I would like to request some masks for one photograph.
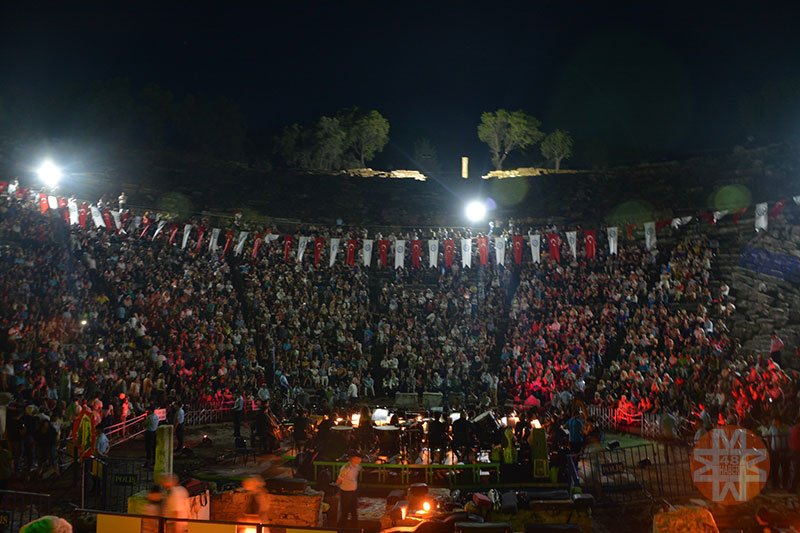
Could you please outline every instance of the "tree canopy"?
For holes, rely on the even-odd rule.
[[[504,162],[511,151],[518,149],[524,149],[537,143],[542,139],[543,133],[538,129],[542,122],[520,110],[509,112],[504,109],[500,109],[494,112],[484,112],[481,116],[481,122],[478,126],[478,138],[488,145],[492,156],[492,162],[497,170],[501,170]]]
[[[287,166],[298,169],[324,171],[362,167],[385,147],[388,140],[389,122],[375,110],[364,113],[355,108],[341,110],[335,117],[324,116],[309,126],[294,124],[286,127],[274,140],[275,151],[284,161]]]
[[[549,161],[554,162],[556,171],[560,169],[561,161],[570,157],[572,153],[573,140],[567,131],[557,129],[548,135],[543,141],[540,148],[542,155]]]

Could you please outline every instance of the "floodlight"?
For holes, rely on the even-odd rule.
[[[51,160],[45,160],[40,166],[37,171],[39,179],[49,188],[57,186],[59,181],[63,175],[61,169],[54,164]]]
[[[477,222],[481,221],[485,218],[486,214],[486,207],[483,202],[479,201],[473,201],[466,205],[465,212],[466,216],[469,220],[473,222]]]

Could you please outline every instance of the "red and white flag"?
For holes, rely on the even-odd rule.
[[[378,244],[379,248],[379,254],[380,266],[384,269],[387,265],[387,257],[389,245],[389,240],[379,240]]]
[[[46,213],[49,208],[49,203],[47,197],[48,196],[43,193],[39,193],[40,210],[42,214]]]
[[[284,261],[288,263],[290,255],[292,245],[294,241],[294,236],[290,235],[286,235],[284,238]]]
[[[173,223],[168,243],[170,246],[172,245],[180,227],[181,226],[177,223]]]
[[[555,233],[548,234],[549,255],[550,259],[560,263],[559,235]]]
[[[88,208],[86,204],[82,203],[78,211],[79,223],[81,227],[85,229],[88,216]]]
[[[452,267],[454,256],[454,250],[455,244],[453,239],[445,239],[443,245],[444,243],[444,254],[445,264],[447,268]]]
[[[357,242],[355,239],[348,239],[346,242],[346,264],[350,266],[355,266],[355,253]]]
[[[586,257],[589,259],[593,259],[596,255],[596,233],[594,229],[590,230],[584,230],[584,236]]]
[[[316,237],[314,241],[314,265],[318,265],[320,260],[321,254],[324,247],[324,239],[320,237]]]
[[[263,234],[258,232],[254,234],[254,244],[253,249],[251,255],[251,262],[255,262],[256,258],[257,258],[259,249],[261,244],[263,240]]]
[[[112,221],[111,216],[109,210],[105,209],[103,210],[102,211],[102,216],[105,226],[105,227],[108,231],[112,231],[113,229]]]
[[[520,265],[522,261],[523,249],[523,236],[514,236],[512,240],[513,251],[514,255],[514,260],[517,265]]]
[[[477,239],[479,254],[480,266],[488,266],[488,238],[482,237]]]
[[[66,208],[67,206],[67,201],[63,197],[59,197],[58,200],[58,208],[61,209]]]
[[[205,227],[201,226],[198,227],[198,232],[196,245],[195,250],[196,253],[200,251],[203,241],[203,239],[205,231]]]
[[[116,228],[117,232],[125,232],[122,228],[122,223],[121,212],[114,210],[110,211],[114,224],[115,229]],[[177,227],[177,224],[174,225]]]
[[[420,268],[421,246],[421,240],[411,240],[412,259],[412,263],[415,268]]]
[[[775,203],[769,213],[769,218],[774,219],[778,217],[781,214],[785,207],[786,199],[781,199]],[[52,209],[52,204],[51,207]]]
[[[48,196],[48,204],[50,209],[54,210],[58,209],[58,200],[56,196],[52,195]]]
[[[233,240],[235,234],[235,230],[231,229],[227,229],[225,235],[225,243],[223,251],[223,256],[228,256]]]

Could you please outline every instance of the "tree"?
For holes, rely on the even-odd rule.
[[[560,170],[560,164],[563,159],[569,158],[572,154],[573,139],[567,131],[557,129],[545,138],[541,145],[541,154],[549,161],[554,161],[556,170]]]
[[[488,145],[492,154],[492,161],[497,170],[502,170],[502,166],[509,153],[516,149],[524,149],[539,142],[543,136],[542,132],[537,128],[541,125],[540,121],[520,110],[510,112],[500,109],[495,112],[484,112],[481,116],[481,122],[478,126],[478,138]]]
[[[375,110],[370,111],[364,115],[356,108],[343,110],[337,116],[342,126],[347,132],[348,148],[360,164],[361,168],[365,167],[367,161],[372,159],[376,153],[380,153],[388,142],[388,135],[390,127],[388,120]]]

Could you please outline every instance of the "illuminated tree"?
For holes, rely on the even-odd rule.
[[[492,154],[492,162],[497,170],[501,170],[504,162],[510,152],[516,149],[523,149],[533,145],[540,141],[543,136],[542,132],[537,128],[541,125],[540,121],[520,110],[509,112],[503,109],[493,112],[484,112],[481,116],[481,122],[478,126],[478,138],[488,145]]]
[[[555,169],[559,171],[561,161],[570,157],[572,153],[573,140],[567,131],[557,129],[545,138],[541,145],[541,154],[549,161],[553,161],[555,165]]]

